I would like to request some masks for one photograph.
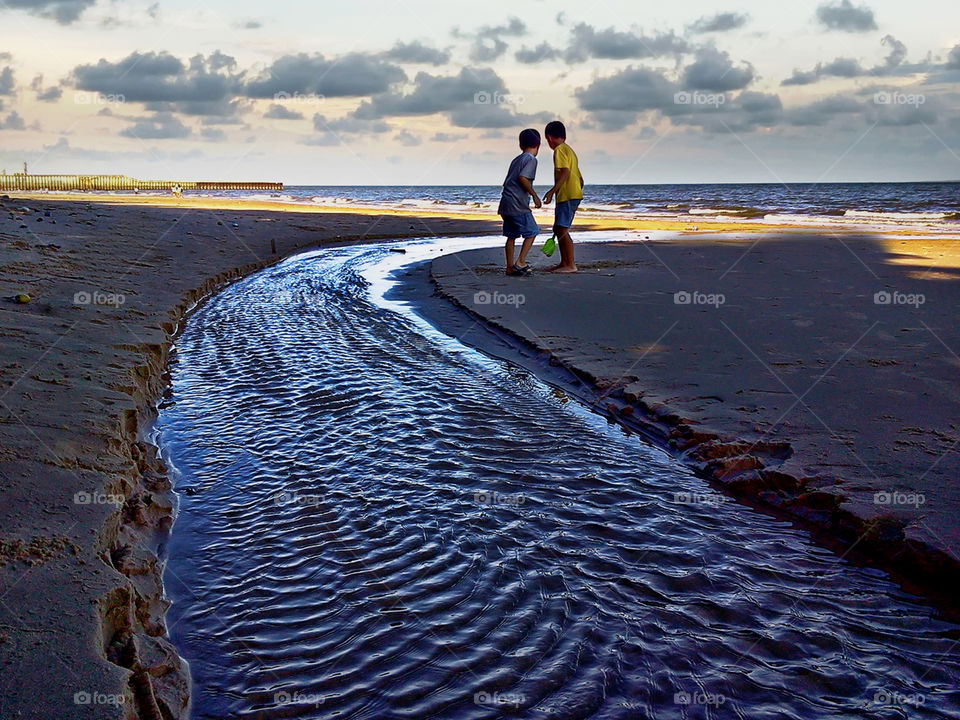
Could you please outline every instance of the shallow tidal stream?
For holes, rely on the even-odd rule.
[[[170,395],[156,424],[157,441],[175,471],[180,508],[167,551],[166,590],[174,602],[167,618],[175,644],[192,667],[194,718],[911,718],[960,717],[960,651],[952,637],[958,631],[877,571],[855,567],[811,542],[807,532],[728,500],[667,455],[618,429],[517,367],[484,356],[435,330],[399,304],[382,299],[388,268],[407,261],[384,244],[325,249],[288,260],[228,287],[191,316],[178,342]]]

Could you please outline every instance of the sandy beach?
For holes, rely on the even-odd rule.
[[[949,590],[960,576],[960,489],[956,480],[960,466],[960,400],[956,388],[960,339],[955,322],[960,256],[955,239],[800,232],[748,237],[738,234],[687,236],[666,235],[648,241],[582,245],[577,249],[580,274],[568,276],[537,273],[528,278],[503,277],[499,250],[470,251],[434,260],[431,274],[440,293],[491,327],[540,353],[540,359],[584,381],[584,399],[619,423],[640,432],[749,503],[775,511],[814,530],[843,557],[887,569],[909,587],[957,609]],[[483,348],[494,344],[475,327],[458,330],[464,341]],[[536,251],[535,265],[549,262]],[[523,302],[501,300],[521,294]]]
[[[954,240],[854,234],[821,236],[796,228],[719,223],[696,235],[680,225],[611,220],[591,224],[597,229],[673,231],[667,239],[642,242],[643,234],[624,233],[638,242],[580,247],[581,275],[504,278],[497,267],[500,250],[473,251],[438,259],[432,276],[445,296],[587,380],[598,408],[652,438],[745,498],[820,527],[867,559],[894,570],[928,590],[956,572],[958,530],[956,356],[948,349],[960,344],[951,316],[958,294],[950,282],[960,266]],[[76,693],[101,694],[97,717],[183,717],[190,690],[184,666],[167,637],[158,552],[170,527],[173,499],[166,468],[144,436],[166,384],[165,371],[176,331],[191,308],[220,287],[291,254],[320,244],[404,237],[497,234],[500,226],[487,215],[352,212],[217,200],[4,198],[0,220],[0,278],[3,385],[0,393],[0,482],[6,494],[0,538],[0,662],[3,672],[0,717],[90,717]],[[477,292],[525,294],[519,307],[473,302]],[[920,306],[893,295],[888,305],[873,302],[877,292],[924,295]],[[674,302],[677,291],[691,294],[690,302]],[[877,492],[889,493],[891,502],[875,503]],[[720,293],[723,303],[704,304]]]
[[[223,285],[297,251],[322,244],[409,236],[483,234],[497,229],[487,220],[329,213],[319,216],[288,207],[267,211],[235,205],[202,212],[188,203],[118,204],[3,197],[0,218],[0,347],[0,482],[5,498],[0,517],[0,718],[90,718],[94,703],[97,718],[183,718],[190,687],[182,663],[166,637],[164,601],[156,552],[170,526],[172,499],[165,468],[143,436],[166,384],[164,375],[173,337],[190,308]],[[30,296],[24,304],[8,299],[20,294]]]

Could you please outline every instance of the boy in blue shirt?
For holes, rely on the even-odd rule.
[[[520,132],[519,141],[521,152],[511,163],[504,182],[498,213],[503,218],[503,235],[507,238],[505,246],[506,275],[528,276],[532,271],[525,261],[539,230],[529,206],[529,200],[531,196],[537,209],[542,207],[542,203],[533,186],[537,168],[537,156],[541,142],[540,133],[534,129],[527,129]],[[519,257],[514,263],[515,241],[519,236],[524,238]]]

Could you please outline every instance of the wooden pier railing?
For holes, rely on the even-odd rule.
[[[19,173],[15,174],[0,174],[0,191],[31,191],[40,190],[63,191],[79,190],[84,191],[118,191],[151,190],[170,191],[177,185],[183,190],[261,190],[276,191],[283,190],[283,183],[267,182],[199,182],[152,180],[143,181],[120,175],[39,175]]]

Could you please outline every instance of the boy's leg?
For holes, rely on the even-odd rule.
[[[512,274],[513,272],[515,247],[515,238],[508,237],[505,244],[506,274]],[[524,247],[527,245],[524,242]]]
[[[577,272],[574,256],[573,242],[569,230],[579,204],[579,201],[566,201],[557,204],[554,229],[557,239],[560,252],[561,260],[559,265],[551,269],[552,272],[569,273]]]
[[[568,228],[562,227],[558,228],[557,237],[561,258],[561,262],[557,270],[559,272],[576,272],[577,269],[574,258],[574,250],[572,238]]]
[[[520,268],[527,266],[526,259],[527,255],[532,247],[537,235],[531,235],[524,238],[524,239],[517,262],[517,264]]]

